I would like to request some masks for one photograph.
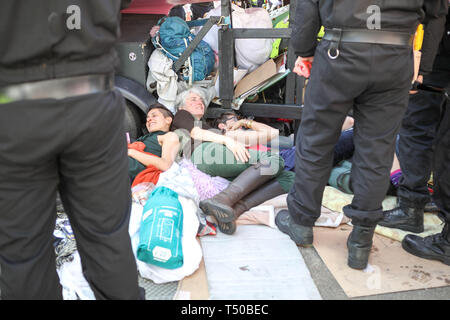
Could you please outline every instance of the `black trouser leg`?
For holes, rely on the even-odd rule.
[[[436,133],[439,127],[441,115],[441,111],[444,101],[443,95],[420,90],[418,93],[410,96],[408,107],[402,125],[399,136],[398,151],[398,156],[402,171],[402,176],[399,182],[398,196],[404,202],[412,207],[423,208],[430,199],[427,184],[432,170],[433,158],[433,151]],[[424,77],[424,83],[446,88],[450,91],[449,80],[449,58],[445,56],[439,55],[436,58],[433,71],[431,74]]]
[[[320,214],[320,209],[323,192],[328,180],[331,171],[334,156],[333,151],[341,133],[341,128],[347,114],[353,104],[353,97],[343,94],[347,88],[342,84],[346,81],[330,81],[331,78],[340,78],[341,71],[338,64],[330,62],[326,52],[327,46],[325,41],[319,45],[316,51],[314,65],[308,85],[306,89],[305,102],[301,122],[297,134],[297,140],[295,162],[295,180],[287,199],[288,208],[294,222],[306,226],[313,226]],[[358,94],[352,91],[351,96]]]
[[[62,291],[56,271],[55,256],[53,244],[53,235],[56,217],[56,194],[58,182],[58,167],[55,155],[62,140],[57,123],[63,113],[58,107],[44,100],[29,102],[19,102],[0,105],[0,295],[1,299],[62,299]]]
[[[123,123],[124,105],[123,98],[115,92],[111,92],[61,100],[42,100],[1,105],[0,113],[0,287],[2,298],[61,299],[62,295],[56,271],[52,236],[56,220],[55,204],[57,185],[60,180],[60,194],[74,231],[85,274],[97,298],[139,299],[135,259],[132,253],[128,229],[130,193],[127,165],[126,143],[124,137]]]
[[[450,103],[447,99],[444,109],[443,107],[443,116],[436,140],[436,147],[434,161],[434,192],[433,197],[440,210],[440,214],[446,223],[450,224]]]
[[[70,127],[72,140],[60,157],[60,173],[61,179],[60,190],[61,198],[74,231],[85,277],[91,285],[97,299],[139,299],[137,280],[137,267],[131,247],[131,241],[128,233],[131,198],[128,174],[128,161],[123,123],[124,107],[123,98],[115,92],[104,96],[97,96],[90,99],[81,99],[75,102],[77,110],[68,111],[68,116],[76,125]]]
[[[398,196],[408,203],[412,206],[424,207],[429,200],[429,194],[427,184],[432,170],[433,152],[433,145],[440,118],[440,104],[441,96],[427,92],[421,92],[410,96],[408,107],[402,125],[399,136],[398,147],[398,156],[402,171],[402,176],[399,182]]]
[[[406,106],[407,100],[407,86],[402,89],[395,88],[390,90],[386,87],[382,95],[376,94],[365,94],[358,98],[354,108],[355,125],[354,130],[354,142],[356,147],[353,157],[351,179],[354,196],[351,206],[344,211],[352,220],[353,225],[374,226],[382,217],[382,211],[381,204],[385,197],[389,184],[389,175],[392,165],[395,147],[395,141]]]

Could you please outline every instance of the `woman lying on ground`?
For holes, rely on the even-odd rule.
[[[218,176],[233,180],[226,189],[212,198],[200,202],[200,207],[205,214],[214,216],[221,231],[228,234],[234,233],[236,216],[234,208],[238,201],[242,199],[274,178],[276,178],[285,193],[289,190],[289,184],[285,180],[284,161],[279,155],[245,148],[245,141],[254,139],[254,134],[249,132],[242,132],[239,141],[229,136],[221,134],[219,130],[214,131],[203,119],[205,108],[204,94],[200,89],[192,88],[180,94],[178,98],[178,111],[175,116],[172,125],[172,131],[182,132],[192,139],[183,150],[184,156],[190,158],[199,170],[212,176]]]
[[[253,121],[254,120],[242,119],[238,120],[237,114],[232,111],[224,113],[214,121],[214,126],[219,129],[227,136],[234,137],[247,144],[251,148],[264,151],[268,151],[266,144],[277,138],[278,134],[278,130],[264,124]],[[280,152],[280,154],[285,163],[292,162],[292,168],[285,164],[285,171],[278,176],[237,202],[234,207],[235,218],[239,217],[242,213],[258,205],[279,195],[288,193],[294,181],[293,162],[295,147]],[[335,158],[342,160],[351,157],[354,148],[353,143],[348,142],[349,139],[346,131],[353,126],[353,118],[347,117],[342,127],[343,132],[335,150]],[[278,145],[272,141],[271,146]],[[226,229],[226,225],[221,227]]]
[[[146,127],[149,133],[137,139],[137,141],[129,145],[128,153],[129,159],[129,174],[132,182],[140,172],[144,171],[147,167],[152,166],[161,171],[165,171],[169,169],[175,160],[180,146],[178,136],[174,133],[169,131],[174,116],[171,111],[159,103],[150,106],[150,110],[147,114]]]

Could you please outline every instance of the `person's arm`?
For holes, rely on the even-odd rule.
[[[134,149],[128,149],[128,155],[141,163],[147,167],[150,165],[152,165],[162,171],[168,170],[172,165],[175,160],[177,154],[179,149],[179,140],[177,135],[173,132],[169,132],[164,135],[160,136],[160,140],[162,149],[161,157],[154,156]]]
[[[314,56],[315,51],[317,44],[317,35],[320,30],[321,24],[318,3],[314,0],[299,0],[297,3],[294,22],[292,26],[291,44],[292,44],[296,56],[303,57],[310,57]]]
[[[431,72],[435,58],[439,48],[439,46],[445,30],[446,16],[448,12],[448,0],[433,0],[433,1],[424,1],[424,10],[426,15],[424,25],[424,35],[422,49],[422,54],[419,72],[419,75],[425,75]]]
[[[207,142],[212,142],[222,144],[232,151],[236,159],[246,163],[250,159],[250,155],[248,151],[243,144],[229,137],[223,135],[217,134],[209,130],[205,130],[198,127],[194,127],[190,132],[191,138],[202,141]]]
[[[349,116],[348,115],[345,119],[343,124],[342,127],[341,131],[344,131],[349,129],[353,127],[354,125],[354,118]]]
[[[319,12],[318,1],[314,0],[300,0],[297,4],[294,22],[292,28],[291,43],[297,58],[292,71],[300,76],[307,78],[310,76],[310,70],[314,59],[314,55],[317,44],[317,35],[321,27],[320,14]]]
[[[177,129],[185,129],[190,135],[192,139],[207,142],[213,142],[223,144],[232,151],[236,159],[246,163],[251,156],[242,144],[230,138],[213,132],[209,130],[202,129],[195,126],[195,120],[191,114],[187,111],[182,109],[176,113],[172,123],[171,130],[173,131]]]
[[[247,146],[252,146],[260,144],[266,144],[273,139],[279,136],[279,131],[271,126],[251,120],[241,119],[233,124],[226,133],[226,136],[235,139],[240,142]],[[249,128],[253,130],[238,130],[243,127]]]

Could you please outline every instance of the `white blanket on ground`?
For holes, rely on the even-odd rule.
[[[170,169],[161,173],[156,187],[163,186],[169,188],[178,193],[178,197],[183,209],[183,231],[182,236],[183,266],[175,269],[167,269],[155,266],[141,261],[136,258],[138,269],[141,276],[151,280],[157,284],[174,281],[178,281],[195,272],[199,267],[202,257],[202,250],[196,238],[197,233],[199,226],[199,221],[197,217],[197,213],[199,197],[188,170],[174,163]],[[139,241],[139,232],[143,211],[143,205],[133,202],[130,220],[129,231],[134,255],[136,256],[137,249]]]
[[[164,186],[170,188],[179,194],[179,200],[183,209],[183,229],[182,244],[184,260],[183,266],[179,268],[171,270],[158,267],[142,262],[136,259],[138,269],[142,277],[149,279],[157,283],[162,283],[180,280],[196,271],[200,264],[202,257],[202,251],[200,246],[196,239],[197,232],[199,227],[199,221],[197,217],[198,201],[198,195],[189,173],[186,168],[181,168],[178,164],[174,164],[169,170],[161,174],[157,186]],[[74,300],[78,299],[87,300],[94,300],[95,296],[84,276],[82,272],[81,261],[77,250],[73,252],[73,260],[63,263],[58,270],[58,273],[63,290],[63,298],[66,300]],[[143,205],[135,200],[133,200],[129,226],[129,232],[135,257],[139,240],[139,231],[143,210]],[[154,188],[150,188],[150,193]]]

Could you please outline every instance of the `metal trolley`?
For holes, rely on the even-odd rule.
[[[116,78],[116,86],[121,92],[127,102],[126,119],[126,129],[134,139],[141,134],[141,130],[149,105],[156,102],[155,98],[146,88],[146,81],[148,73],[147,62],[153,50],[153,46],[149,38],[148,31],[164,15],[152,14],[125,14],[122,18],[121,30],[122,34],[120,41],[116,47],[119,55],[120,63]],[[266,38],[279,38],[290,39],[292,28],[271,29],[237,28],[232,28],[231,5],[231,0],[221,0],[221,16],[210,17],[201,30],[172,67],[178,73],[197,45],[214,24],[219,26],[218,36],[219,44],[219,81],[221,106],[208,108],[206,117],[215,118],[223,112],[231,109],[231,104],[234,95],[233,74],[235,51],[235,39]],[[252,103],[244,102],[238,112],[244,116],[271,118],[282,118],[294,120],[294,127],[296,132],[302,114],[303,100],[304,79],[291,72],[287,76],[286,82],[285,99],[284,104]],[[293,49],[288,46],[287,67],[292,70],[296,59]],[[289,25],[292,26],[297,0],[291,0],[289,8]],[[179,4],[204,1],[202,0],[170,0],[171,3]],[[227,17],[230,23],[223,23]]]

